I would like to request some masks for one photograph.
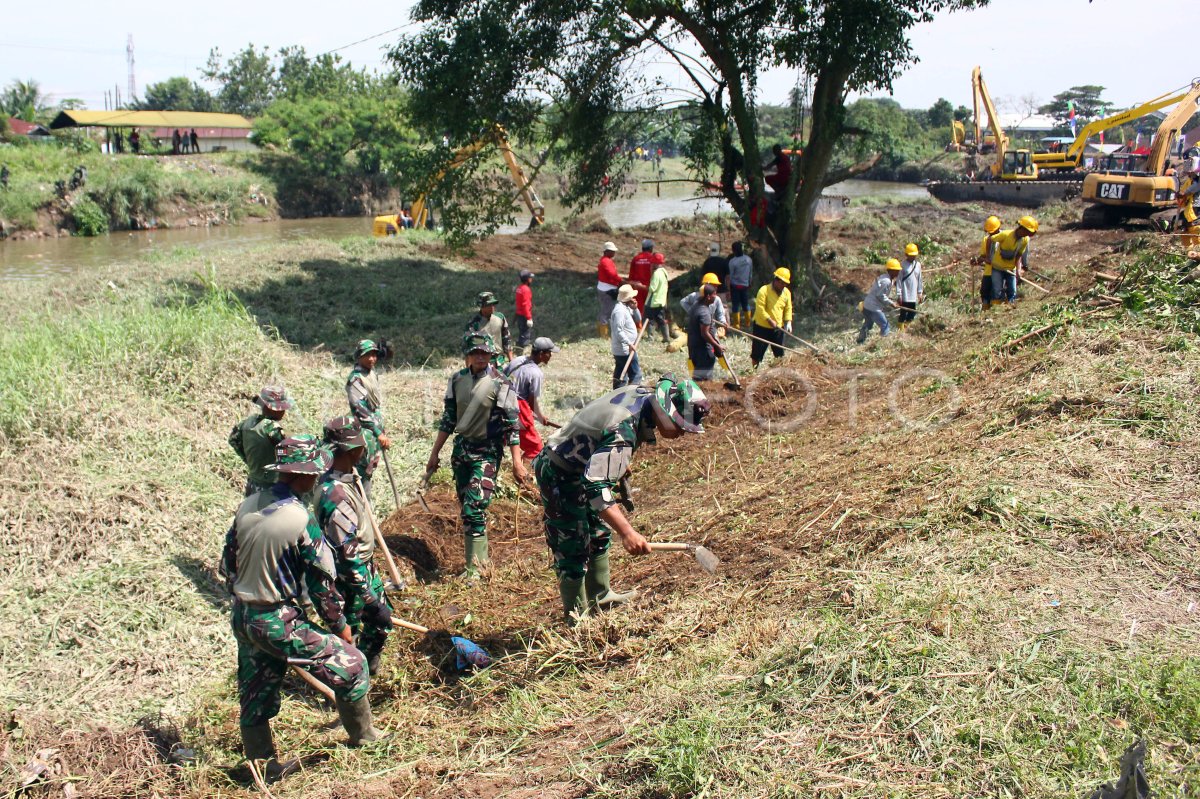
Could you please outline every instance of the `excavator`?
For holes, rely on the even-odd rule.
[[[545,208],[514,154],[504,129],[499,123],[492,123],[475,140],[455,151],[449,162],[438,172],[432,183],[436,184],[450,171],[465,163],[489,145],[496,145],[509,170],[511,178],[520,198],[531,213],[530,229],[543,224],[545,220]],[[423,229],[431,226],[431,218],[426,195],[421,194],[407,212],[412,224],[406,225],[403,214],[382,215],[374,217],[373,236],[380,237],[395,235],[406,227]]]
[[[1085,223],[1115,224],[1126,218],[1148,218],[1156,213],[1175,209],[1176,187],[1175,178],[1166,174],[1170,149],[1184,125],[1196,112],[1200,97],[1200,79],[1195,79],[1175,107],[1165,116],[1156,133],[1150,151],[1140,169],[1108,169],[1088,174],[1083,181],[1082,199],[1091,205],[1084,211]]]
[[[1027,149],[1008,149],[1008,138],[999,122],[999,116],[984,82],[982,78],[980,67],[976,66],[972,73],[972,85],[977,103],[982,102],[988,121],[988,126],[992,131],[995,143],[996,161],[991,167],[992,179],[1006,181],[1029,181],[1038,179],[1038,169],[1032,158],[1032,152]],[[980,141],[978,132],[976,141]]]
[[[1190,87],[1180,91],[1169,92],[1128,110],[1112,116],[1092,121],[1082,128],[1075,139],[1065,151],[1050,153],[1034,153],[1033,159],[1039,170],[1072,171],[1079,169],[1087,143],[1093,137],[1108,129],[1122,125],[1171,105],[1178,103],[1187,96]]]

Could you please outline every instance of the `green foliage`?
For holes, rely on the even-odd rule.
[[[944,272],[932,276],[924,282],[927,299],[938,299],[952,297],[959,288],[960,281],[958,276]]]
[[[304,98],[323,97],[335,100],[349,96],[385,92],[395,87],[389,82],[356,69],[334,54],[323,54],[310,58],[303,47],[293,46],[281,48],[274,57],[266,46],[260,50],[251,44],[225,62],[217,48],[210,51],[208,63],[203,72],[205,77],[220,84],[215,99],[220,111],[256,117],[264,113],[275,100],[299,100]]]
[[[927,112],[927,121],[929,126],[936,128],[946,128],[950,126],[951,121],[955,118],[954,113],[954,108],[951,103],[944,98],[939,98]]]
[[[87,197],[82,197],[71,206],[70,215],[74,225],[76,235],[92,237],[105,234],[109,231],[108,215],[95,201]]]
[[[1102,109],[1111,105],[1101,97],[1105,87],[1094,85],[1076,86],[1055,95],[1053,101],[1038,108],[1040,113],[1054,116],[1064,128],[1068,125],[1069,105],[1073,101],[1077,122],[1085,123],[1104,115]]]
[[[133,103],[131,107],[140,110],[174,110],[208,112],[215,110],[216,102],[213,96],[205,89],[198,84],[184,77],[173,77],[164,81],[148,85],[145,89],[143,99]]]
[[[1125,279],[1115,294],[1121,298],[1125,307],[1145,323],[1157,328],[1200,335],[1200,281],[1180,282],[1180,276],[1190,270],[1194,263],[1180,255],[1165,254],[1155,250],[1142,250],[1132,264],[1126,270]]]
[[[236,113],[254,117],[262,113],[274,98],[276,86],[274,66],[268,48],[264,47],[261,52],[251,43],[243,50],[237,53],[227,62],[223,61],[219,50],[215,48],[210,51],[207,66],[201,71],[205,78],[220,84],[216,97],[220,110],[229,113]]]

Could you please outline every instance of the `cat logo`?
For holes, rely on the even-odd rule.
[[[1126,200],[1129,187],[1129,184],[1113,183],[1105,183],[1101,182],[1098,187],[1097,195],[1099,199]]]

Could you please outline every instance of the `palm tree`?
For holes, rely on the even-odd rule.
[[[6,87],[0,95],[0,110],[8,116],[18,118],[28,122],[33,122],[36,118],[48,115],[54,110],[50,104],[51,97],[41,91],[40,86],[37,81],[31,79],[26,81],[15,80]]]

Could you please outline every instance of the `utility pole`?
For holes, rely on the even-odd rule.
[[[127,94],[129,102],[134,102],[136,95],[135,64],[133,37],[131,33],[127,35],[127,47],[126,51],[127,55],[128,77]]]

